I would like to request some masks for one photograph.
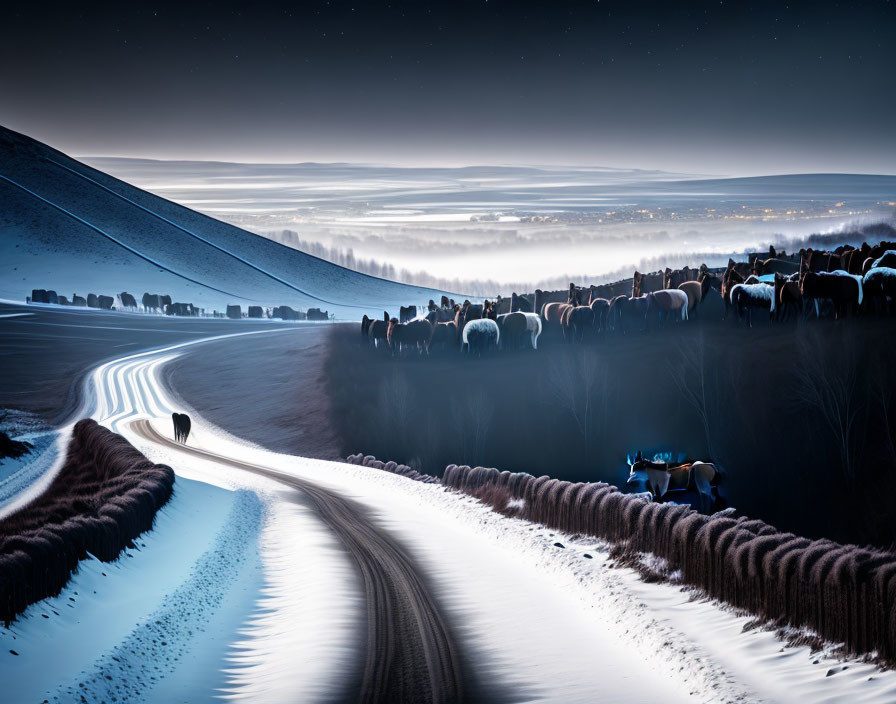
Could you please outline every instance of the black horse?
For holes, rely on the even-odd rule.
[[[186,443],[191,427],[191,423],[190,418],[186,414],[172,413],[172,418],[174,426],[174,432],[176,441]]]

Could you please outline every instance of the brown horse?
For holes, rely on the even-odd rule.
[[[799,269],[799,265],[797,262],[785,259],[771,258],[764,260],[756,259],[753,263],[753,273],[759,276],[779,273],[786,275],[797,273]]]
[[[563,317],[568,313],[566,312],[574,307],[568,303],[551,302],[544,305],[542,312],[542,318],[544,319],[545,325],[560,329],[562,326]]]
[[[373,343],[375,347],[379,347],[381,342],[384,345],[388,344],[389,315],[385,311],[383,320],[374,320],[370,322],[368,329],[368,337]]]
[[[682,283],[678,286],[679,290],[684,291],[688,299],[688,315],[696,314],[697,306],[707,297],[711,283],[709,273],[703,273],[699,281],[687,281]]]
[[[469,301],[465,301],[463,305],[456,310],[455,317],[455,322],[458,339],[458,345],[460,345],[464,326],[470,321],[483,318],[484,306],[480,304],[473,304]]]
[[[594,327],[598,332],[602,332],[608,330],[608,318],[610,306],[610,301],[606,299],[597,297],[591,301],[590,306],[594,314]]]
[[[567,341],[583,341],[585,337],[586,331],[594,328],[594,312],[590,306],[582,305],[577,306],[568,306],[561,321],[564,335]]]
[[[829,272],[842,268],[841,263],[841,255],[831,252],[821,251],[810,249],[801,250],[801,258],[799,270],[800,276],[808,272],[818,273]]]
[[[431,354],[435,350],[447,350],[458,346],[458,341],[456,331],[456,324],[452,321],[439,323],[435,325],[429,342],[427,351]]]
[[[401,354],[404,350],[423,350],[428,351],[433,332],[433,328],[428,320],[416,320],[402,324],[397,319],[391,318],[387,332],[387,342],[393,353]]]
[[[835,320],[845,316],[850,309],[857,310],[862,296],[862,286],[856,277],[823,272],[819,273],[808,271],[803,276],[800,283],[800,287],[803,298],[815,302],[816,316],[820,317],[820,302],[826,299],[833,303]]]
[[[745,279],[744,275],[737,269],[737,265],[733,260],[729,259],[728,265],[722,276],[720,290],[724,305],[723,319],[727,319],[728,314],[731,303],[730,297],[731,291],[735,285],[743,283]]]
[[[782,321],[792,318],[797,319],[803,315],[803,299],[799,284],[776,272],[774,279],[776,309],[775,314],[775,320]]]

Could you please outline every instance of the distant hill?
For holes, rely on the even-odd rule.
[[[219,221],[129,185],[30,138],[0,127],[0,259],[4,263],[0,280],[0,298],[23,300],[33,288],[51,288],[64,295],[93,293],[113,295],[127,290],[139,299],[144,292],[169,294],[175,299],[208,309],[224,310],[227,304],[323,308],[343,319],[359,319],[364,312],[379,317],[384,309],[397,316],[399,304],[423,303],[444,293],[360,274]]]

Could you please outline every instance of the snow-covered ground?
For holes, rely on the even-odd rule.
[[[224,311],[226,304],[272,306],[287,305],[304,310],[316,306],[344,319],[359,319],[364,312],[379,316],[383,308],[396,309],[400,304],[423,303],[443,292],[371,277],[351,271],[177,205],[108,176],[31,139],[0,127],[0,257],[11,273],[0,278],[0,297],[22,301],[35,288],[52,289],[63,295],[96,293],[114,296],[125,290],[140,298],[145,291],[171,295],[175,301],[190,302],[203,309]]]
[[[11,631],[0,630],[0,675],[26,702],[57,693],[63,701],[85,691],[95,698],[109,692],[127,693],[129,700],[200,701],[219,695],[250,701],[320,701],[350,672],[361,639],[355,638],[364,605],[352,568],[340,546],[292,491],[279,483],[148,441],[135,431],[134,420],[148,419],[157,431],[169,436],[171,409],[186,410],[194,420],[189,445],[287,473],[350,497],[368,509],[380,525],[397,535],[425,572],[448,619],[460,625],[459,642],[480,678],[524,701],[824,701],[887,702],[896,700],[896,675],[856,661],[840,662],[802,647],[788,649],[768,631],[742,629],[748,621],[673,585],[645,584],[630,570],[609,568],[606,547],[498,515],[471,498],[369,468],[275,454],[231,436],[209,424],[162,385],[160,369],[178,350],[133,356],[99,368],[92,377],[96,417],[125,436],[153,460],[170,464],[178,473],[175,496],[133,552],[110,566],[88,561],[60,597],[33,605]]]

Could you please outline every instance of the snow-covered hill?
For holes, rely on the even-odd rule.
[[[395,315],[400,304],[422,303],[444,292],[383,280],[348,270],[209,217],[129,185],[30,138],[0,127],[0,260],[4,264],[0,278],[0,298],[22,300],[34,288],[48,288],[65,295],[94,293],[112,295],[126,291],[140,298],[144,292],[170,294],[174,300],[192,303],[208,310],[222,310],[229,304],[272,306],[287,305],[302,309],[319,306],[342,319],[358,319],[365,312],[379,317],[384,309]]]

